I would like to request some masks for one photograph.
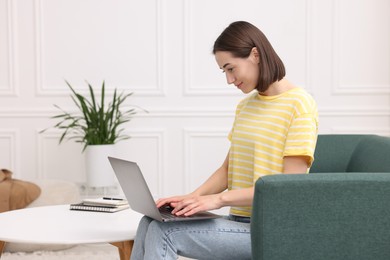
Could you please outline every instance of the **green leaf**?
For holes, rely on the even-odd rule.
[[[106,96],[105,81],[103,81],[101,88],[100,104],[98,103],[93,86],[87,82],[89,95],[89,99],[76,91],[66,79],[65,81],[71,92],[71,99],[76,106],[79,112],[74,114],[65,111],[57,105],[53,105],[62,112],[50,118],[60,120],[52,127],[62,131],[59,141],[60,144],[65,140],[72,140],[78,143],[84,143],[83,152],[88,145],[105,144],[113,144],[119,141],[128,139],[131,137],[123,134],[124,130],[123,125],[131,120],[138,111],[148,112],[140,107],[135,106],[122,112],[121,109],[125,102],[133,93],[127,93],[121,92],[119,95],[116,88],[114,90],[112,98],[108,105],[105,104]],[[39,132],[44,133],[48,128]]]

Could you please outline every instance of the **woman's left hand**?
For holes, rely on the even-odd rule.
[[[171,214],[174,214],[178,216],[182,215],[187,216],[189,216],[199,212],[212,210],[221,208],[222,204],[220,198],[220,194],[212,194],[214,195],[196,196],[197,195],[191,196],[186,196],[183,200],[175,202],[176,203],[171,203],[174,208],[174,209]]]

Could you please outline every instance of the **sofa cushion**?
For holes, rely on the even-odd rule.
[[[368,136],[360,141],[353,153],[350,160],[347,168],[347,172],[390,172],[390,138],[382,136]]]
[[[361,140],[367,136],[365,135],[319,135],[314,156],[314,161],[312,166],[310,169],[310,173],[318,173],[341,172],[346,172],[352,154],[354,150]]]

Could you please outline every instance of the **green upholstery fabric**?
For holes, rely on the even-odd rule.
[[[318,173],[327,172],[346,172],[350,160],[354,150],[361,140],[368,136],[360,135],[319,135],[314,156],[314,161],[312,166],[310,172]]]
[[[256,182],[251,224],[252,246],[253,259],[260,260],[278,260],[282,259],[295,260],[349,260],[371,260],[390,259],[390,138],[367,135],[328,135],[320,136],[316,150],[316,157],[310,174],[265,176]]]
[[[360,141],[353,153],[347,169],[348,172],[390,172],[390,138],[378,136],[370,136]]]

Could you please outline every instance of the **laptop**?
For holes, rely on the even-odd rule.
[[[189,216],[177,216],[171,213],[172,208],[168,206],[157,208],[149,188],[137,163],[112,157],[108,157],[108,158],[131,209],[161,222],[184,221],[218,218],[222,216],[209,212],[202,212]]]

